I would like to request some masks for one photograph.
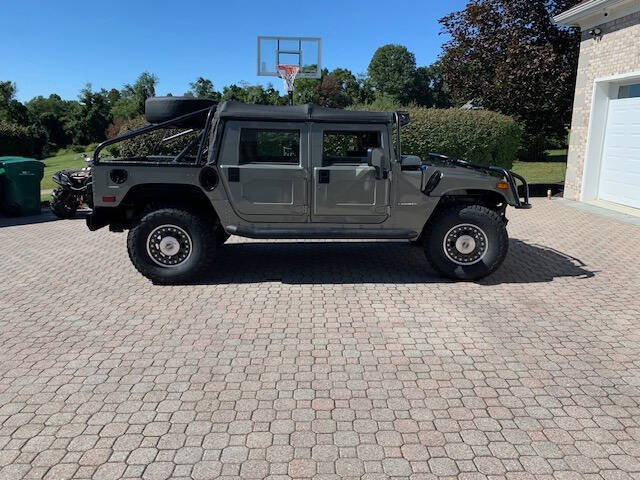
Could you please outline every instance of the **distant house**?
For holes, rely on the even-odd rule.
[[[484,109],[482,100],[480,99],[472,99],[464,104],[461,108],[463,110],[482,110]]]
[[[585,201],[602,200],[640,208],[640,0],[585,0],[554,18],[558,24],[579,27],[582,33],[567,169],[565,196],[572,199]]]

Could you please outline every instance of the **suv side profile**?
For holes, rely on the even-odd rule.
[[[506,257],[508,246],[506,207],[529,208],[527,183],[522,177],[501,168],[475,165],[437,154],[424,159],[401,153],[401,127],[409,123],[408,113],[359,112],[325,108],[314,105],[286,106],[263,106],[226,102],[218,105],[205,100],[170,97],[147,99],[146,114],[149,125],[102,143],[95,151],[93,174],[94,210],[86,222],[92,231],[107,225],[114,231],[128,230],[128,253],[137,271],[158,284],[189,283],[215,268],[215,256],[224,254],[223,243],[232,235],[264,239],[402,239],[422,244],[429,263],[443,276],[461,280],[477,280],[495,271]],[[162,137],[151,154],[131,155],[115,159],[100,159],[101,151],[144,134],[153,134],[168,128],[179,133]],[[192,137],[179,152],[169,155],[157,154],[157,147],[184,134]],[[524,199],[519,197],[516,179],[523,183]]]

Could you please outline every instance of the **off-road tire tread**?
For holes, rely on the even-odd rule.
[[[506,230],[506,222],[503,216],[493,210],[482,205],[474,204],[457,204],[449,207],[441,211],[432,221],[432,225],[437,225],[448,217],[454,216],[463,221],[465,216],[481,216],[485,219],[495,224],[499,231],[498,244],[498,253],[495,257],[492,262],[487,265],[486,271],[482,274],[463,278],[457,275],[452,271],[442,267],[439,263],[434,254],[433,248],[441,250],[442,239],[440,238],[434,247],[432,235],[434,234],[434,229],[426,227],[424,234],[424,250],[426,258],[430,265],[442,276],[456,280],[469,281],[477,280],[489,275],[497,270],[504,260],[508,252],[509,240]]]
[[[137,271],[157,284],[166,285],[190,283],[197,280],[210,270],[215,259],[216,247],[216,238],[215,231],[207,221],[207,217],[180,208],[152,206],[140,217],[138,222],[129,230],[127,241],[127,250],[130,259]],[[144,252],[139,252],[136,246],[138,240],[139,230],[144,223],[153,221],[154,217],[162,215],[170,215],[187,224],[198,224],[202,234],[201,240],[202,244],[202,256],[200,261],[188,272],[168,278],[159,277],[153,274],[153,270],[147,267],[147,260],[143,258]]]
[[[49,206],[51,210],[58,218],[63,219],[71,219],[76,215],[77,211],[77,207],[70,211],[62,210],[58,207],[64,203],[57,200],[59,195],[58,190],[60,189],[55,189],[52,194],[52,197]]]

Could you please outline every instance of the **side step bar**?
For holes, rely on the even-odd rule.
[[[225,227],[226,233],[256,239],[411,239],[418,236],[418,232],[410,230],[398,229],[361,229],[349,228],[345,229],[341,228],[319,228],[311,230],[307,229],[272,228],[254,227],[230,225]]]

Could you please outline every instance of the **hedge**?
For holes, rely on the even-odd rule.
[[[511,168],[519,150],[522,134],[522,130],[518,123],[510,117],[492,111],[474,111],[455,109],[410,108],[411,123],[401,131],[402,153],[417,155],[426,160],[429,152],[435,152],[465,160],[474,163]]]
[[[27,127],[11,123],[4,122],[0,122],[0,156],[19,156],[34,157],[38,158],[42,157],[48,141],[46,131],[39,127],[35,126]]]
[[[426,159],[430,152],[451,156],[474,163],[511,168],[520,147],[522,135],[522,129],[518,123],[510,117],[495,112],[484,110],[441,109],[418,107],[400,107],[389,102],[380,102],[370,105],[362,105],[351,108],[355,110],[391,110],[402,109],[410,111],[411,123],[402,129],[402,154],[411,154]]]

